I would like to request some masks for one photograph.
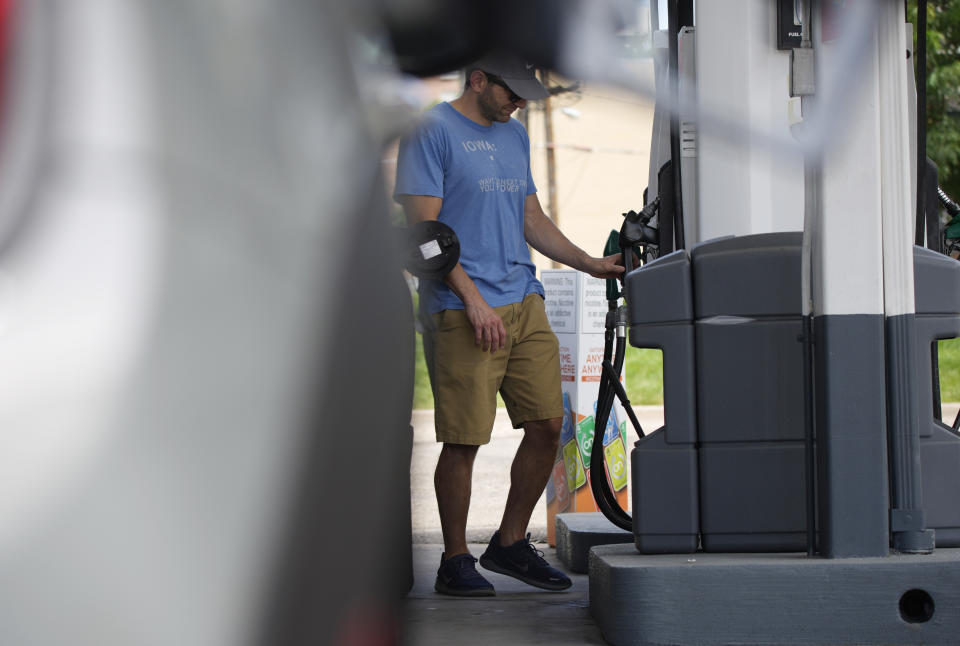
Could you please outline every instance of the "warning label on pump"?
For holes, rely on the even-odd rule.
[[[545,307],[548,320],[555,333],[572,333],[576,331],[578,305],[577,300],[577,277],[575,272],[564,270],[542,272],[541,280],[545,291]]]
[[[607,308],[605,281],[601,280],[571,269],[546,269],[541,271],[541,280],[545,294],[545,308],[549,324],[555,333],[603,333],[605,329],[605,321]]]
[[[580,325],[580,331],[586,333],[604,333],[605,325],[607,309],[606,290],[605,282],[599,279],[595,279],[589,276],[584,276],[582,290],[582,307]]]

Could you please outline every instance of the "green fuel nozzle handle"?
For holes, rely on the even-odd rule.
[[[620,236],[618,231],[612,230],[609,235],[604,248],[604,256],[608,256],[621,252],[620,243]],[[608,301],[615,301],[619,299],[621,293],[619,287],[617,279],[606,279],[606,292]]]

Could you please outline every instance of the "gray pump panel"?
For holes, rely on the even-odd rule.
[[[636,347],[661,349],[663,356],[664,404],[664,426],[639,440],[631,454],[633,520],[636,547],[643,553],[693,552],[697,549],[699,530],[699,507],[695,404],[693,304],[690,259],[683,249],[657,259],[632,272],[625,283],[629,291],[630,343]]]
[[[920,421],[920,445],[922,472],[922,490],[927,526],[935,529],[936,546],[941,547],[960,547],[960,465],[960,436],[940,420],[939,398],[934,399],[933,386],[937,377],[933,368],[937,340],[960,336],[960,263],[939,253],[915,246],[916,353],[918,369],[918,389]]]
[[[801,233],[790,232],[719,239],[696,246],[689,255],[681,250],[632,271],[624,280],[630,319],[630,343],[637,347],[662,349],[664,370],[664,426],[637,442],[632,453],[634,529],[637,548],[643,553],[696,551],[698,543],[705,552],[802,551],[806,546],[801,288]],[[939,547],[960,545],[960,436],[939,420],[939,410],[934,410],[932,354],[938,339],[960,336],[960,263],[918,246],[915,250],[918,361],[924,506]]]
[[[697,369],[702,548],[707,551],[785,551],[805,549],[804,433],[801,292],[801,233],[779,233],[725,239],[695,247],[692,252],[694,281]]]

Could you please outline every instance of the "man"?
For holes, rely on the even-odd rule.
[[[510,116],[530,100],[544,98],[549,94],[536,78],[532,66],[509,56],[491,56],[467,68],[464,90],[457,99],[431,108],[418,130],[400,144],[395,194],[411,223],[436,218],[453,228],[462,244],[460,261],[443,281],[420,282],[421,312],[426,315],[425,352],[434,397],[437,440],[443,444],[434,479],[444,543],[435,589],[441,593],[462,596],[493,596],[493,586],[477,572],[466,542],[466,523],[471,493],[472,468],[479,445],[489,443],[499,390],[514,428],[523,428],[524,435],[511,468],[511,484],[501,524],[479,561],[483,567],[545,589],[562,590],[571,586],[568,577],[548,564],[530,543],[526,525],[550,475],[558,444],[563,412],[557,340],[545,317],[542,284],[536,279],[527,244],[550,258],[600,278],[612,278],[624,273],[617,256],[593,258],[570,242],[543,212],[530,171],[529,141],[524,127]]]

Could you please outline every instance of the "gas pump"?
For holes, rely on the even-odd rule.
[[[793,96],[783,102],[799,144],[789,172],[802,199],[786,206],[802,216],[803,232],[774,217],[761,222],[754,213],[782,204],[755,200],[764,176],[750,156],[770,153],[761,136],[743,145],[747,152],[719,167],[716,149],[708,150],[706,119],[696,127],[696,187],[688,187],[680,155],[659,166],[657,196],[673,198],[673,216],[662,198],[658,211],[659,255],[624,275],[625,316],[610,312],[608,326],[635,346],[661,348],[664,359],[664,427],[640,435],[631,456],[633,517],[610,507],[603,477],[593,479],[601,509],[613,523],[634,533],[634,546],[598,545],[590,551],[591,608],[607,640],[615,644],[706,643],[951,643],[960,625],[945,596],[960,579],[960,434],[933,415],[932,347],[940,339],[960,336],[960,263],[932,250],[914,246],[907,74],[902,6],[890,2],[842,7],[839,3],[783,2],[802,19],[800,38],[779,60],[789,71]],[[735,33],[721,13],[741,11],[758,24],[767,24],[771,7],[745,2],[734,8],[698,4],[694,30],[682,30],[677,3],[668,3],[673,12],[666,36],[672,50],[696,33],[697,89],[717,87],[701,75],[719,66],[702,51]],[[716,177],[748,189],[750,218],[723,217],[741,204],[709,198],[731,188],[717,185]],[[682,219],[704,225],[707,235],[687,247],[678,240]],[[617,359],[605,363],[602,404],[617,396]],[[836,130],[838,95],[859,117]],[[747,30],[745,49],[763,47],[757,31]],[[673,57],[667,75],[674,93],[680,71]],[[631,239],[618,236],[626,258],[632,256]],[[684,99],[673,96],[673,112],[682,111]],[[857,610],[837,613],[847,598]],[[695,97],[701,109],[714,97]],[[781,44],[794,36],[786,25]],[[775,34],[764,34],[772,52]],[[668,618],[687,617],[682,627]],[[724,119],[712,114],[714,128]]]

